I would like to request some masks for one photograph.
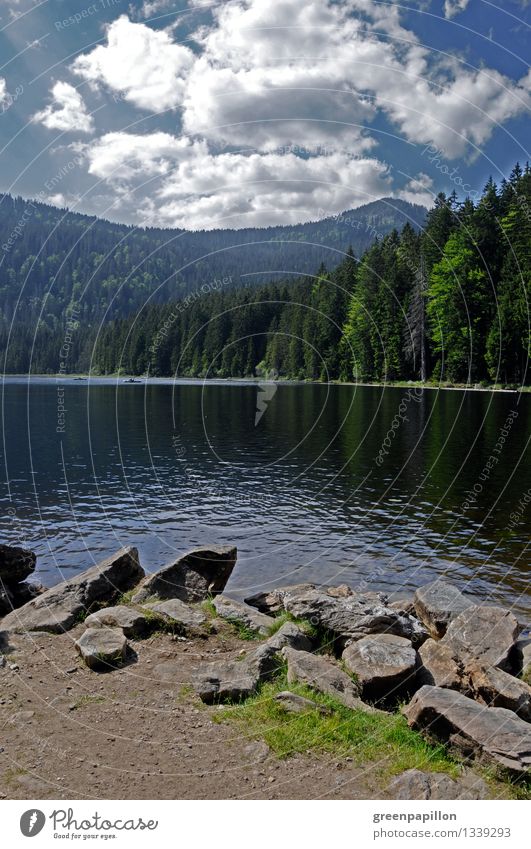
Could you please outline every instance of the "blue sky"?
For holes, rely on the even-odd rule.
[[[391,195],[427,204],[439,190],[476,193],[491,173],[498,181],[516,162],[528,160],[531,78],[528,63],[530,4],[521,0],[505,0],[504,5],[480,0],[406,0],[400,4],[367,0],[236,0],[213,4],[196,0],[0,0],[0,190],[129,223],[198,228],[258,226],[312,220]]]

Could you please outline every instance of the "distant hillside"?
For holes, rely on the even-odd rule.
[[[333,217],[301,225],[232,230],[193,231],[158,229],[137,229],[10,196],[5,194],[0,201],[0,322],[22,321],[26,324],[40,319],[50,331],[62,327],[70,308],[74,305],[79,320],[86,323],[129,315],[147,301],[164,303],[206,286],[216,278],[230,278],[234,287],[297,275],[314,274],[322,263],[331,268],[337,266],[348,247],[359,257],[375,239],[409,223],[418,228],[424,224],[426,208],[399,200],[383,199]]]

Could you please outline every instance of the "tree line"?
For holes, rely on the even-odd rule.
[[[71,337],[66,370],[196,377],[246,377],[272,373],[291,379],[360,381],[429,380],[462,383],[496,382],[512,386],[529,382],[527,366],[530,349],[529,299],[531,283],[531,169],[517,165],[499,187],[490,179],[477,203],[440,193],[420,232],[409,224],[376,239],[358,260],[351,249],[333,271],[321,266],[314,275],[233,289],[220,279],[204,296],[196,293],[169,304],[148,304],[125,318],[117,318],[97,328],[79,321]],[[35,339],[31,371],[55,372],[62,334],[43,327]],[[9,370],[26,372],[30,362],[23,350],[34,338],[26,338],[23,331],[10,349]]]

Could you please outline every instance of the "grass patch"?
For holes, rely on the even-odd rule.
[[[123,605],[127,606],[131,605],[132,599],[138,588],[134,588],[121,594],[116,601],[117,606]]]
[[[201,607],[204,613],[212,618],[216,618],[218,614],[216,609],[214,605],[212,597],[210,597],[201,602]]]
[[[260,634],[246,625],[246,624],[235,618],[223,617],[225,621],[229,623],[234,629],[239,638],[246,641],[255,641],[264,638]]]
[[[294,622],[298,624],[303,630],[301,621],[297,621],[293,615],[287,612],[282,612],[276,616],[273,622],[268,629],[268,636],[273,636],[282,626],[288,622]]]
[[[236,706],[229,706],[214,717],[215,721],[228,720],[237,725],[246,736],[263,738],[280,759],[296,753],[319,752],[330,752],[339,757],[350,757],[358,764],[380,762],[387,775],[393,775],[412,768],[445,772],[453,776],[458,774],[460,765],[447,754],[444,745],[432,745],[425,741],[420,734],[408,728],[405,718],[398,714],[372,714],[348,709],[332,698],[315,692],[303,685],[288,685],[284,673],[276,681],[264,684],[257,695]],[[273,698],[276,694],[286,688],[333,710],[330,715],[322,715],[316,711],[300,714],[287,714]]]
[[[95,695],[85,694],[78,698],[73,705],[73,709],[78,709],[85,706],[92,704],[101,703],[106,701],[105,697],[100,695]]]
[[[4,784],[8,787],[18,784],[17,780],[18,778],[28,774],[28,770],[21,768],[9,768],[3,773],[3,778]]]

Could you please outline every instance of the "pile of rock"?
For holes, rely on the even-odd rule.
[[[15,609],[20,607],[44,591],[41,584],[28,582],[27,578],[34,572],[36,564],[36,556],[33,552],[23,548],[0,544],[0,616],[3,616]]]
[[[46,591],[6,615],[0,622],[0,629],[7,634],[35,632],[63,633],[83,621],[86,630],[74,644],[88,666],[93,669],[106,669],[122,664],[132,652],[129,640],[144,637],[155,628],[170,628],[178,633],[199,634],[206,621],[206,615],[186,602],[199,602],[223,590],[235,564],[238,550],[228,546],[213,546],[189,552],[154,574],[147,576],[140,565],[137,548],[125,547],[102,562]],[[117,603],[126,593],[133,596],[130,603]]]
[[[288,613],[297,618],[308,620],[327,637],[331,656],[319,656],[284,648],[283,655],[288,664],[288,680],[302,682],[321,692],[332,693],[349,707],[360,707],[360,700],[386,707],[407,695],[411,699],[404,712],[409,724],[430,739],[444,742],[461,757],[491,762],[517,773],[527,771],[531,764],[531,688],[518,674],[529,674],[531,642],[510,610],[491,605],[478,605],[445,580],[439,580],[418,589],[411,600],[390,603],[381,593],[355,593],[347,587],[326,588],[308,584],[282,588],[248,598],[246,602],[264,614]],[[342,671],[339,662],[353,678]]]
[[[129,641],[144,638],[153,628],[162,626],[191,637],[204,635],[207,618],[199,603],[211,598],[217,615],[260,640],[238,658],[213,660],[199,667],[194,682],[196,692],[205,703],[240,700],[253,694],[285,664],[288,684],[300,682],[320,693],[331,695],[348,709],[375,712],[409,701],[403,711],[409,724],[430,739],[441,741],[464,758],[486,761],[520,774],[531,767],[531,688],[519,674],[529,674],[531,642],[511,611],[494,605],[477,605],[444,579],[419,588],[413,598],[391,603],[383,593],[358,593],[346,586],[325,587],[308,584],[285,587],[251,596],[243,602],[221,595],[236,563],[237,550],[229,546],[213,546],[192,550],[157,572],[146,577],[135,548],[124,548],[103,562],[41,594],[8,613],[0,623],[2,632],[67,631],[83,620],[85,629],[74,645],[90,669],[109,669],[124,662],[133,651]],[[9,574],[12,586],[25,580],[36,564],[31,553],[0,546],[0,575]],[[288,712],[324,709],[315,702],[287,690],[278,695],[277,704]],[[420,793],[448,792],[434,787],[420,772],[407,780]]]

